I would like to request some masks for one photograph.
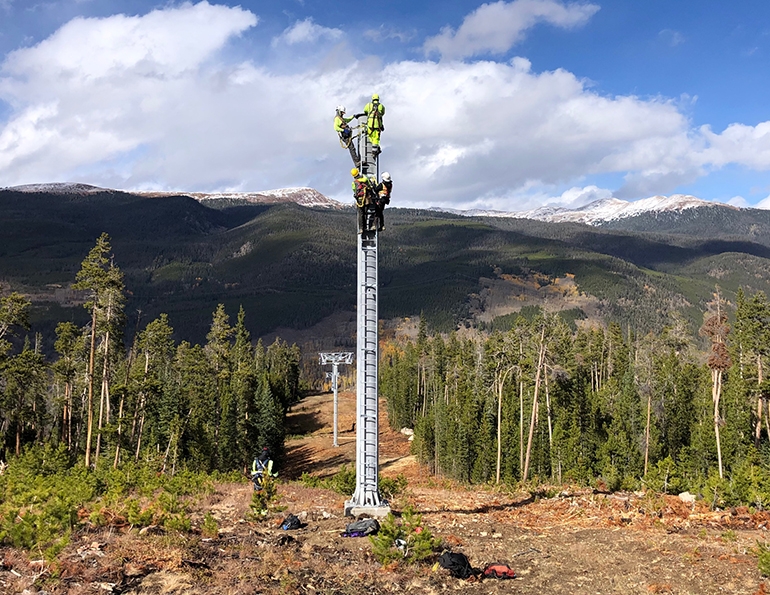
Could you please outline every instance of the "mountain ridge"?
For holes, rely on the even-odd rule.
[[[724,203],[703,200],[691,195],[676,194],[669,196],[658,195],[634,201],[626,201],[612,197],[599,199],[582,206],[575,208],[552,206],[544,206],[522,211],[506,211],[475,209],[465,210],[437,207],[430,207],[431,211],[447,212],[461,216],[478,217],[499,217],[519,219],[530,219],[555,223],[571,222],[597,226],[622,219],[646,215],[664,213],[680,213],[692,209],[711,208],[720,207],[735,210],[761,210],[759,209],[745,209]]]
[[[52,194],[81,196],[103,194],[121,194],[149,198],[189,197],[213,207],[243,205],[265,205],[291,202],[306,207],[333,208],[338,209],[347,206],[327,197],[320,192],[310,187],[295,187],[275,189],[253,192],[215,192],[159,191],[136,191],[105,188],[83,183],[60,183],[54,182],[4,187],[0,188],[0,191],[18,192],[28,194]]]

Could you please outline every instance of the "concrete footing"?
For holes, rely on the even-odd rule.
[[[392,511],[389,505],[385,504],[378,506],[364,506],[358,505],[350,501],[346,501],[344,505],[344,516],[356,517],[365,516],[372,518],[384,518]]]

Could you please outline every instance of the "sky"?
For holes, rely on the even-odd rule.
[[[46,182],[79,182],[117,189],[216,192],[309,186],[334,199],[350,203],[350,157],[333,132],[334,107],[345,104],[349,116],[358,112],[375,92],[386,108],[380,171],[390,171],[394,181],[392,206],[523,210],[545,205],[576,207],[601,198],[635,199],[680,193],[739,206],[770,208],[770,6],[766,0],[612,0],[412,1],[286,0],[227,2],[191,2],[136,0],[0,0],[0,187]]]

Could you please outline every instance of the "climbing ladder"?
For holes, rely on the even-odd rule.
[[[373,516],[386,516],[390,509],[387,503],[380,495],[378,483],[378,273],[378,235],[376,231],[364,230],[358,237],[357,288],[357,430],[356,488],[350,500],[345,502],[345,514],[351,516],[366,514]],[[360,154],[363,159],[361,170],[364,174],[378,176],[378,158],[373,154],[368,137],[363,132],[360,136]]]

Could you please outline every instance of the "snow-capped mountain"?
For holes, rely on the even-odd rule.
[[[31,193],[46,193],[76,195],[84,195],[108,192],[114,192],[110,190],[86,184],[78,183],[44,183],[40,184],[31,184],[2,188],[0,190],[8,190],[16,192]]]
[[[463,211],[452,209],[433,208],[432,209],[467,216],[488,216],[531,219],[550,222],[576,222],[595,226],[621,219],[647,214],[680,213],[689,209],[723,207],[738,210],[738,207],[704,200],[688,195],[675,194],[668,197],[659,195],[635,201],[626,201],[615,198],[599,199],[576,209],[570,209],[562,207],[545,206],[530,210],[509,212],[475,209]]]
[[[90,185],[77,183],[42,183],[0,188],[0,190],[28,193],[41,193],[65,195],[88,195],[119,192],[125,194],[149,197],[188,196],[204,204],[218,202],[230,202],[258,204],[272,204],[292,202],[305,207],[342,208],[343,204],[331,199],[314,189],[305,187],[277,189],[255,192],[224,192],[216,193],[149,191],[120,191],[102,188]]]
[[[228,192],[210,193],[188,192],[140,192],[134,193],[146,196],[160,197],[165,196],[188,196],[197,200],[203,204],[214,202],[233,202],[257,204],[274,204],[292,202],[305,207],[340,208],[344,205],[327,197],[313,188],[303,187],[298,187],[252,192]]]

